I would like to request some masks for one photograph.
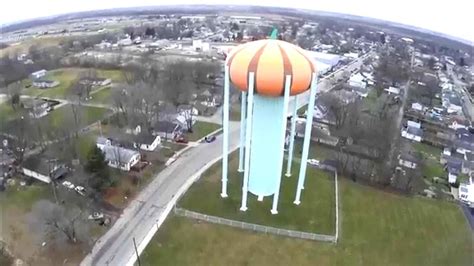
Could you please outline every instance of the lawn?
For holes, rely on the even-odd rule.
[[[198,121],[194,124],[193,129],[193,133],[188,133],[186,134],[189,141],[196,141],[215,131],[221,127],[220,125],[212,123],[206,122]]]
[[[52,88],[42,89],[33,86],[24,89],[23,93],[34,96],[39,96],[55,98],[64,98],[70,93],[70,89],[73,84],[73,82],[77,79],[81,69],[75,68],[62,68],[60,69],[52,70],[48,72],[44,78],[58,81],[61,83],[57,86]],[[31,84],[31,80],[24,80],[23,83],[24,85]]]
[[[29,258],[37,250],[38,246],[35,237],[29,230],[28,215],[34,203],[42,199],[52,199],[51,187],[43,184],[32,184],[34,185],[24,187],[17,185],[7,188],[6,191],[0,193],[1,223],[0,238],[8,244],[10,250],[13,250],[14,254],[23,258]]]
[[[91,95],[92,99],[89,101],[92,103],[107,104],[111,103],[111,88],[109,87],[105,87],[107,88],[102,89],[96,93],[92,93]]]
[[[282,177],[278,210],[278,216],[270,213],[273,197],[265,197],[263,202],[258,202],[257,197],[250,193],[248,199],[248,210],[244,212],[238,211],[241,205],[242,185],[242,174],[237,171],[238,157],[235,152],[230,158],[228,191],[229,197],[225,199],[220,198],[221,186],[221,164],[217,164],[210,168],[190,189],[180,203],[181,207],[198,212],[247,222],[295,230],[326,234],[335,234],[335,200],[333,175],[328,173],[308,167],[305,189],[302,194],[301,205],[297,206],[293,204],[295,197],[299,166],[296,162],[293,166],[293,174],[290,178]]]
[[[194,221],[186,218],[171,216],[160,229],[141,256],[142,265],[301,265],[446,265],[473,265],[473,245],[472,234],[464,217],[458,206],[450,203],[415,197],[407,197],[386,192],[341,179],[340,184],[341,193],[342,237],[337,245],[255,233],[225,226]]]
[[[335,151],[332,150],[328,147],[321,144],[319,144],[315,142],[311,142],[308,158],[310,159],[314,159],[323,160],[334,158],[332,155]],[[303,139],[296,139],[294,145],[294,152],[293,154],[295,158],[301,158],[302,150]]]
[[[15,112],[12,107],[8,102],[3,102],[5,103],[0,103],[0,123],[2,123],[15,118],[16,117]]]
[[[436,161],[430,160],[426,160],[422,168],[423,177],[424,176],[425,176],[431,179],[431,178],[435,177],[446,178],[447,176],[447,174],[440,163]]]
[[[46,116],[42,118],[47,122],[51,123],[52,127],[58,129],[64,126],[73,124],[74,115],[72,110],[71,105],[67,105],[53,111]],[[81,127],[84,127],[102,119],[106,114],[109,110],[102,108],[85,106],[81,106],[80,109],[78,117],[79,117]]]
[[[231,104],[229,115],[229,120],[232,121],[240,121],[241,119],[241,106],[240,101],[236,103]]]
[[[79,78],[80,73],[87,70],[87,68],[62,68],[49,71],[44,78],[59,81],[60,83],[59,85],[53,88],[41,89],[33,86],[24,89],[23,93],[34,96],[40,96],[54,98],[66,98],[70,94],[70,90],[73,84],[77,78]],[[104,78],[110,78],[114,82],[122,82],[123,78],[121,70],[109,70],[97,69],[97,73],[99,77]],[[32,83],[28,78],[27,80],[23,80],[23,86],[30,84]]]
[[[424,158],[430,158],[439,161],[442,150],[439,148],[423,143],[417,143],[413,144],[413,146],[415,149],[417,151],[422,153]]]
[[[114,82],[122,82],[124,81],[123,72],[120,70],[111,70],[97,69],[97,71],[98,77],[103,78],[110,79]]]
[[[28,53],[29,48],[33,45],[37,46],[37,48],[43,48],[49,46],[56,46],[60,44],[63,40],[67,39],[67,37],[59,36],[61,37],[44,37],[34,38],[28,39],[23,41],[17,45],[13,45],[8,47],[4,49],[0,49],[0,57],[2,57],[8,54],[15,54]]]

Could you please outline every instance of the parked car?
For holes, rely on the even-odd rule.
[[[180,135],[176,137],[175,138],[175,142],[180,143],[188,143],[188,141],[184,136]]]
[[[320,164],[319,160],[313,159],[308,159],[307,162],[308,164],[318,166]]]
[[[205,137],[205,142],[210,143],[215,141],[216,139],[217,138],[213,135],[214,136]]]
[[[72,183],[68,181],[65,181],[61,184],[64,186],[68,189],[75,189],[74,183],[73,185]]]
[[[92,220],[97,220],[102,219],[104,218],[104,214],[100,212],[95,212],[87,217],[89,218],[87,219]]]
[[[81,186],[76,186],[75,189],[75,191],[79,194],[83,196],[85,196],[85,188]]]

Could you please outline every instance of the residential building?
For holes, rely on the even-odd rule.
[[[110,85],[111,83],[111,79],[99,78],[89,78],[85,77],[80,79],[79,83],[85,85],[89,85],[97,87],[98,86],[103,86]]]
[[[33,81],[32,85],[41,89],[50,88],[52,88],[58,86],[60,83],[58,81],[43,79],[38,79],[34,81]]]
[[[313,123],[313,127],[311,133],[311,140],[316,142],[321,143],[332,146],[336,146],[339,142],[339,138],[330,135],[330,133],[329,129],[326,124],[317,123]],[[306,121],[305,119],[298,119],[296,123],[295,137],[300,138],[304,138]]]
[[[154,136],[154,135],[143,132],[138,134],[135,139],[134,146],[136,148],[147,151],[154,151],[161,143],[161,137],[159,136]]]
[[[400,89],[395,87],[390,86],[388,89],[384,89],[384,91],[385,91],[390,95],[399,95],[400,93]]]
[[[403,128],[402,127],[401,136],[403,137],[416,142],[421,142],[423,135],[423,131],[420,127],[419,123],[414,122],[412,121],[408,121],[408,126]]]
[[[177,135],[181,134],[182,130],[183,129],[181,125],[177,123],[169,121],[157,121],[153,126],[152,132],[154,136],[159,136],[163,139],[174,139]]]
[[[30,75],[32,79],[38,79],[46,75],[47,71],[44,69],[31,73],[31,75]]]
[[[64,165],[60,163],[55,159],[46,159],[42,157],[38,156],[31,156],[22,162],[21,166],[22,172],[25,176],[33,178],[46,183],[50,183],[52,180],[56,180],[63,177],[67,175],[69,171]]]
[[[140,153],[136,151],[117,146],[113,145],[109,139],[101,137],[98,137],[96,144],[99,149],[101,149],[105,156],[105,160],[107,161],[109,166],[115,168],[120,169],[124,171],[130,171],[132,167],[140,161],[141,157]]]
[[[449,160],[446,165],[446,169],[448,172],[448,181],[451,185],[452,184],[456,183],[457,179],[457,178],[461,172],[462,168],[462,161]]]
[[[411,108],[413,110],[421,112],[425,110],[425,108],[422,104],[418,103],[412,103]]]
[[[24,109],[28,111],[29,116],[32,118],[40,118],[46,116],[51,109],[51,103],[45,100],[39,99],[29,98],[25,98],[27,99],[21,99],[21,105]]]
[[[412,169],[416,169],[418,167],[419,159],[414,156],[411,154],[407,154],[403,153],[405,154],[400,154],[398,157],[400,167],[401,166]]]
[[[460,184],[459,191],[459,197],[460,201],[466,204],[471,208],[474,208],[474,177],[471,176],[468,183],[464,183]]]

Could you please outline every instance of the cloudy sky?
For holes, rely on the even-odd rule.
[[[379,0],[330,0],[326,1],[298,0],[229,0],[225,1],[211,0],[176,0],[172,1],[154,0],[78,0],[74,1],[66,0],[4,0],[1,5],[0,16],[0,24],[8,23],[26,19],[82,11],[123,7],[150,6],[173,4],[233,4],[244,5],[248,4],[270,6],[301,8],[343,13],[375,18],[412,25],[448,34],[474,42],[474,12],[474,3],[470,0],[433,1],[429,0],[391,0],[387,1]]]

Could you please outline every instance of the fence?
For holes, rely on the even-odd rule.
[[[304,232],[277,228],[249,223],[227,219],[214,216],[207,215],[175,207],[175,213],[176,215],[204,221],[211,223],[225,225],[237,228],[245,229],[264,233],[268,233],[283,236],[304,239],[318,241],[331,242],[335,243],[337,240],[336,236],[330,235],[326,235]]]

